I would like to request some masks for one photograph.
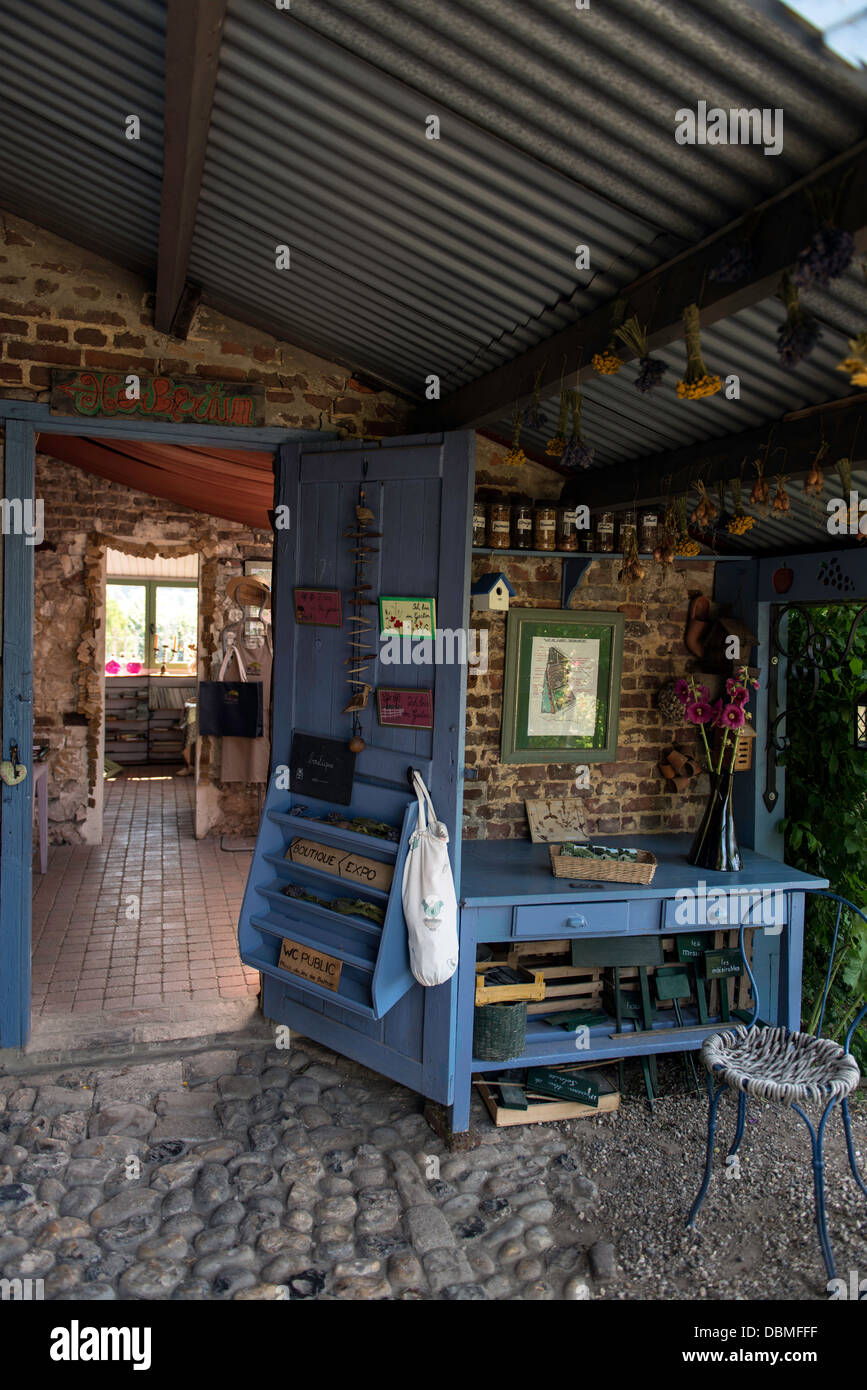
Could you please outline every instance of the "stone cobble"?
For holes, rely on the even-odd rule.
[[[481,1121],[481,1146],[453,1156],[426,1123],[418,1096],[302,1038],[285,1050],[259,1045],[246,1052],[215,1049],[183,1061],[20,1078],[0,1077],[0,1277],[42,1279],[48,1300],[499,1300],[589,1296],[593,1275],[613,1279],[615,1249],[585,1249],[568,1230],[565,1250],[557,1231],[557,1203],[588,1204],[590,1183],[564,1141],[544,1126],[502,1132]],[[571,1292],[578,1270],[584,1293]]]

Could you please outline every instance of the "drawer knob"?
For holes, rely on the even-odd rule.
[[[579,930],[587,928],[588,924],[586,917],[582,916],[577,916],[569,919],[567,924],[569,928]]]

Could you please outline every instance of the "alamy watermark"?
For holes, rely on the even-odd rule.
[[[682,108],[675,112],[675,141],[682,145],[722,145],[747,144],[762,145],[765,156],[781,155],[783,148],[783,123],[784,113],[782,108],[737,108],[728,110],[717,107],[708,107],[707,101],[699,101],[695,110]]]
[[[44,1287],[44,1280],[40,1278],[2,1277],[0,1281],[0,1301],[44,1301],[45,1296]]]
[[[27,545],[40,545],[44,538],[44,499],[25,499],[0,497],[0,530],[4,536],[10,534],[25,535]]]
[[[785,919],[785,895],[781,889],[768,889],[740,891],[711,888],[708,892],[706,881],[700,880],[697,889],[683,888],[676,891],[675,923],[684,926],[704,925],[721,926],[739,926],[743,923],[765,929],[769,935],[780,935]]]
[[[839,497],[829,499],[825,508],[829,514],[826,527],[830,535],[858,535],[867,536],[867,498],[860,498],[857,491],[850,490],[848,500]]]
[[[385,665],[471,665],[480,675],[488,671],[488,633],[486,629],[436,629],[433,637],[414,636],[409,623],[404,623],[402,633],[381,633],[379,659]]]

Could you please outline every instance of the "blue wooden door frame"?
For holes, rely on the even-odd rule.
[[[29,776],[15,788],[2,784],[0,799],[0,1049],[25,1047],[30,1033],[31,974],[33,650],[33,548],[23,535],[8,534],[4,539],[2,679],[2,758],[8,758],[11,743],[16,743]],[[213,445],[244,450],[272,448],[301,440],[329,439],[328,433],[306,430],[201,426],[129,419],[66,417],[52,416],[47,404],[0,399],[0,428],[5,434],[4,497],[34,498],[35,482],[35,440],[40,431],[103,439],[128,439],[184,445]]]

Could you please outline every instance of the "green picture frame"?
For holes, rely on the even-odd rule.
[[[616,612],[560,610],[511,609],[507,625],[500,760],[504,763],[583,763],[615,761],[617,752],[624,625],[624,615]]]

